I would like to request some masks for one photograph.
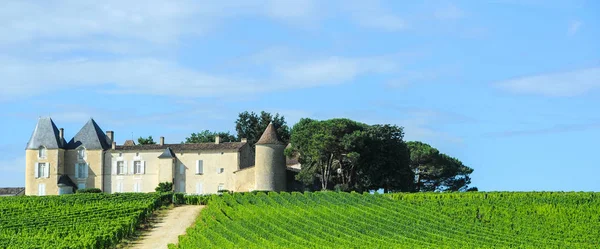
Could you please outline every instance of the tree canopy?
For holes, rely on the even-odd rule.
[[[415,175],[415,191],[464,191],[468,189],[468,185],[471,181],[470,175],[473,171],[473,169],[465,165],[459,160],[455,158],[439,152],[438,150],[425,143],[416,141],[412,141],[407,143],[410,153],[410,166]]]
[[[190,137],[186,137],[184,143],[204,143],[215,142],[215,137],[219,135],[221,143],[222,142],[232,142],[236,141],[236,137],[228,132],[219,132],[213,131],[206,130],[196,133],[192,133]]]
[[[259,139],[270,122],[272,122],[277,131],[278,137],[281,141],[287,144],[290,139],[290,130],[285,120],[284,116],[280,116],[277,112],[274,116],[270,113],[263,111],[258,114],[246,111],[238,114],[238,118],[235,122],[237,135],[238,139],[245,138],[247,139],[248,143],[254,147],[255,144]]]
[[[150,144],[155,144],[157,143],[153,140],[152,136],[148,136],[147,138],[139,137],[138,139],[138,143],[139,145]]]

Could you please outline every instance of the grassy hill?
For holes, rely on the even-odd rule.
[[[600,243],[600,195],[596,193],[441,193],[376,195],[327,192],[312,193],[226,194],[221,197],[212,197],[207,208],[202,211],[195,226],[188,229],[188,234],[180,237],[178,246],[169,244],[170,248],[597,248]]]

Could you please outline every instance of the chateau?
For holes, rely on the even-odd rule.
[[[278,140],[275,128],[270,123],[256,144],[256,153],[244,138],[239,142],[229,142],[221,143],[217,136],[214,143],[182,144],[164,144],[164,137],[160,137],[159,144],[137,145],[130,139],[121,145],[116,145],[114,131],[104,132],[93,119],[89,120],[69,142],[65,141],[63,128],[59,129],[50,117],[41,117],[38,122],[26,147],[25,195],[56,195],[72,193],[78,189],[89,188],[99,188],[105,193],[128,192],[153,192],[160,182],[172,182],[175,191],[191,194],[200,194],[215,193],[221,190],[240,192],[259,190],[282,191],[286,189],[287,180],[286,176],[287,172],[286,159],[284,155],[285,144]]]

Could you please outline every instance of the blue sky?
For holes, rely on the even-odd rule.
[[[405,127],[406,139],[424,141],[474,168],[472,185],[486,191],[600,191],[600,160],[597,155],[600,141],[600,1],[536,1],[532,0],[458,1],[268,1],[102,1],[101,5],[93,1],[8,1],[0,11],[0,55],[1,103],[0,186],[24,186],[24,149],[39,116],[51,116],[69,140],[92,116],[105,131],[114,130],[117,143],[141,136],[165,137],[167,143],[178,143],[191,133],[206,129],[234,132],[234,122],[239,112],[264,110],[283,114],[291,125],[303,117],[322,119],[344,117],[371,124],[390,123]]]

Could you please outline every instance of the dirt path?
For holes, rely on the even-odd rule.
[[[178,243],[178,235],[183,235],[188,227],[192,225],[196,219],[200,211],[205,206],[193,205],[185,205],[183,206],[179,206],[167,211],[166,215],[147,232],[140,236],[140,238],[132,243],[130,248],[139,249],[153,249],[166,248],[169,243]]]

